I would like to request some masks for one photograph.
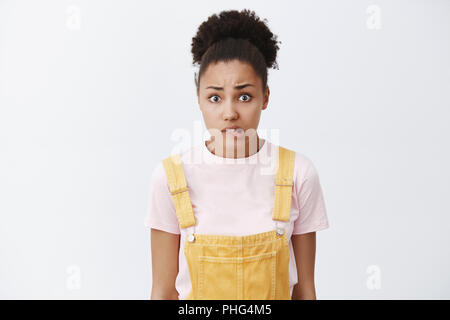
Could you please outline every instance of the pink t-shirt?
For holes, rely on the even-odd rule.
[[[180,229],[172,197],[170,193],[164,168],[160,160],[153,172],[150,188],[149,206],[144,226],[180,235],[179,270],[175,284],[180,300],[184,300],[191,289],[190,274],[184,254],[184,242],[188,233],[227,235],[248,235],[273,230],[277,227],[283,227],[289,240],[290,259],[289,266],[289,278],[291,294],[294,286],[298,281],[297,271],[291,238],[292,234],[302,234],[321,230],[329,227],[324,199],[317,171],[310,160],[296,151],[294,171],[294,187],[292,195],[290,221],[286,222],[272,220],[272,213],[274,205],[275,182],[278,146],[266,140],[260,150],[249,157],[236,159],[220,157],[211,153],[204,143],[179,153],[183,168],[197,224],[193,227]]]

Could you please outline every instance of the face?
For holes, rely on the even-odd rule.
[[[260,119],[261,111],[267,108],[270,92],[268,86],[263,93],[262,80],[255,72],[250,64],[235,60],[225,62],[211,63],[201,77],[198,92],[198,102],[207,128],[213,140],[207,143],[214,141],[215,147],[215,154],[233,158],[235,153],[241,153],[245,149],[245,157],[254,150],[259,139],[256,132]],[[241,129],[236,131],[224,130],[228,127],[237,127]]]

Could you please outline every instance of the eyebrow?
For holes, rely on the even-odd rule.
[[[245,84],[235,86],[234,88],[237,90],[240,90],[248,86],[254,86],[254,85],[249,83],[245,83]],[[213,89],[218,90],[223,90],[223,87],[211,86],[209,86],[204,89],[211,89],[209,88]]]

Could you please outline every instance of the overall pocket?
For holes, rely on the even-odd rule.
[[[240,284],[238,279],[239,259],[234,257],[223,257],[199,256],[198,259],[199,264],[198,275],[198,299],[219,300],[232,300],[237,299]]]
[[[199,266],[198,281],[198,295],[199,299],[222,300],[220,299],[237,300],[251,299],[266,300],[274,299],[275,295],[276,275],[276,251],[245,257],[224,257],[202,256],[198,257]]]
[[[275,299],[276,277],[277,251],[243,258],[243,300],[271,300]]]

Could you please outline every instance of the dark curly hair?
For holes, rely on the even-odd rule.
[[[193,57],[193,65],[200,65],[198,76],[194,79],[198,91],[199,87],[200,78],[206,70],[210,63],[215,63],[221,61],[228,61],[236,59],[250,64],[261,78],[264,91],[267,85],[267,68],[279,69],[276,60],[277,51],[279,48],[277,38],[266,25],[267,19],[261,20],[256,15],[254,11],[246,9],[239,12],[235,10],[223,11],[218,14],[213,14],[199,26],[197,33],[192,39],[191,50]]]

